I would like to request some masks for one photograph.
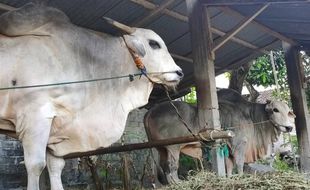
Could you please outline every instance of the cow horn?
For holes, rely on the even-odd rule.
[[[103,17],[104,20],[111,25],[124,32],[128,34],[132,34],[135,30],[134,28],[127,26],[112,19],[107,17]]]

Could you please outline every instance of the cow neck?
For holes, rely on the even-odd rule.
[[[269,117],[267,112],[265,110],[266,105],[264,104],[254,103],[250,103],[252,104],[251,109],[251,117],[254,123],[264,122],[269,121]]]
[[[277,131],[277,130],[270,120],[269,115],[265,110],[266,104],[264,104],[252,103],[252,105],[251,116],[254,122],[254,123],[258,123],[254,126],[256,131],[260,131],[260,132],[264,131],[267,132],[263,134],[267,135],[266,134],[270,135],[267,138],[266,136],[263,138],[271,140],[270,141],[270,143],[275,142],[277,139],[279,134]]]

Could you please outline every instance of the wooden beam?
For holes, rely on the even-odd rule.
[[[235,35],[244,28],[253,20],[270,5],[268,4],[267,4],[263,6],[258,10],[251,16],[250,17],[246,17],[237,25],[229,32],[224,36],[217,41],[216,41],[212,50],[214,52],[220,48],[222,46]]]
[[[307,3],[310,1],[308,0],[201,0],[203,4],[216,6],[227,5],[245,5],[262,4],[268,3],[275,4],[286,4],[303,3]]]
[[[262,50],[266,51],[269,48],[273,46],[277,43],[279,43],[279,40],[276,40],[272,42],[259,49],[261,51],[255,51],[247,55],[242,58],[232,62],[233,63],[228,64],[227,66],[223,67],[225,69],[219,70],[217,71],[217,75],[218,74],[237,68],[250,61],[251,61],[256,58],[260,55]]]
[[[0,3],[0,9],[7,11],[10,11],[18,9],[17,8],[7,5],[6,4]]]
[[[175,18],[184,22],[188,22],[188,17],[179,13],[177,13],[177,12],[166,9],[164,9],[163,12],[165,14]],[[132,2],[142,6],[147,9],[153,10],[157,8],[158,7],[157,5],[145,0],[129,0]]]
[[[301,20],[301,19],[284,18],[260,18],[257,20],[265,22],[276,22],[281,23],[279,22],[286,23],[302,24],[309,24],[310,22],[310,20],[304,19]]]
[[[193,63],[193,60],[190,58],[189,58],[182,56],[172,53],[170,53],[173,58],[183,61],[190,63]]]
[[[217,96],[216,91],[215,77],[214,62],[214,57],[211,50],[212,44],[212,38],[211,33],[210,20],[207,8],[205,6],[201,5],[199,0],[186,0],[189,18],[189,22],[191,37],[191,44],[193,53],[194,67],[194,74],[196,86],[197,96],[198,119],[200,128],[220,129],[221,127],[219,117],[219,109]],[[215,146],[215,148],[211,148],[212,164],[213,171],[214,171],[220,176],[226,176],[224,158],[220,153]]]
[[[68,154],[63,157],[66,159],[77,158],[79,157],[96,155],[103,154],[121,152],[137,150],[139,150],[147,148],[159,147],[171,145],[175,144],[179,144],[193,142],[202,141],[205,139],[212,141],[213,138],[214,139],[228,139],[234,137],[235,134],[233,132],[228,130],[229,131],[213,131],[212,133],[212,140],[211,138],[211,131],[208,131],[200,132],[199,135],[182,137],[173,138],[154,141],[150,142],[142,143],[129,144],[121,146],[112,146],[91,151],[87,152],[74,153]],[[202,136],[203,138],[200,137]]]
[[[297,137],[299,146],[299,150],[301,166],[301,171],[304,173],[309,173],[310,171],[310,125],[309,114],[307,106],[307,101],[305,91],[304,87],[303,89],[304,78],[302,75],[303,66],[302,65],[300,56],[298,48],[290,45],[286,43],[283,43],[283,48],[285,52],[285,59],[287,70],[288,81],[290,89],[290,93],[292,104],[293,110],[296,116],[295,122],[296,128]]]
[[[236,37],[232,37],[230,40],[243,46],[254,50],[261,51],[263,53],[267,54],[268,52],[264,50],[260,50],[260,48],[259,47],[248,42]],[[215,34],[222,36],[226,35],[226,33],[217,29],[213,27],[211,27],[211,31]]]
[[[278,39],[282,41],[284,41],[288,43],[293,45],[297,45],[297,43],[291,39],[277,32],[262,24],[256,21],[252,21],[252,23],[259,27],[261,30],[270,35],[273,36]],[[245,16],[240,13],[239,12],[232,9],[228,7],[219,7],[219,9],[232,16],[241,17],[239,18],[244,18]]]
[[[144,26],[145,24],[155,17],[161,13],[174,2],[176,1],[174,0],[166,0],[168,1],[163,1],[163,3],[161,5],[154,9],[146,16],[141,19],[139,17],[139,20],[138,20],[132,24],[133,26],[140,27]]]
[[[184,22],[188,22],[188,17],[177,12],[166,9],[165,10],[164,8],[163,13],[176,19]],[[236,37],[232,37],[230,40],[235,42],[245,47],[256,50],[260,48],[246,41]],[[140,5],[147,9],[154,10],[152,9],[156,9],[157,6],[154,4],[144,0],[129,0],[132,2]],[[212,27],[211,28],[212,33],[222,36],[226,35],[226,33],[216,28]],[[269,53],[267,52],[262,52],[265,53]]]

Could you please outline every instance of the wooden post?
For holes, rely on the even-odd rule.
[[[186,0],[188,12],[191,37],[191,42],[193,55],[194,67],[194,74],[196,85],[197,96],[198,118],[200,127],[203,128],[205,127],[213,129],[221,129],[219,117],[218,102],[216,91],[215,77],[214,64],[214,55],[211,50],[212,46],[212,41],[210,21],[207,8],[201,4],[199,0]],[[218,175],[223,176],[227,173],[225,171],[224,158],[220,154],[217,147],[211,149],[212,155],[212,168]]]
[[[290,45],[286,43],[283,43],[283,47],[285,51],[285,60],[287,69],[288,81],[290,89],[291,98],[292,102],[293,110],[296,116],[295,122],[300,154],[301,168],[301,172],[310,172],[310,123],[308,110],[307,105],[305,90],[303,87],[304,81],[304,77],[302,73],[302,64],[300,58],[299,49]]]

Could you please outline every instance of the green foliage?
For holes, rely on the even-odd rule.
[[[197,99],[195,87],[191,87],[191,92],[186,95],[185,96],[185,102],[189,103],[190,104],[197,104]]]
[[[290,167],[287,162],[280,160],[280,159],[279,155],[276,155],[275,162],[274,160],[273,166],[276,170],[281,171],[294,171],[294,168]]]
[[[106,178],[108,175],[108,170],[105,168],[101,168],[99,171],[99,176],[103,178]]]
[[[181,153],[179,161],[181,166],[185,167],[186,168],[188,169],[186,170],[191,170],[196,169],[196,165],[195,161],[192,157],[182,154]]]
[[[267,87],[273,85],[275,85],[274,74],[273,76],[273,71],[270,59],[270,55],[263,55],[255,60],[255,62],[250,69],[249,73],[246,78],[246,79],[250,84],[254,85]],[[275,66],[277,73],[278,81],[281,88],[283,88],[287,86],[287,77],[285,63],[284,59],[284,55],[282,51],[277,51],[273,53],[275,62]]]
[[[275,85],[275,81],[273,71],[269,53],[256,59],[249,72],[246,78],[246,81],[253,85],[259,86],[268,87]],[[279,99],[283,100],[287,102],[290,102],[290,96],[289,89],[287,81],[287,73],[283,51],[277,51],[273,52],[274,59],[276,72],[278,80],[279,88],[279,92],[275,91],[274,89],[273,96]]]

